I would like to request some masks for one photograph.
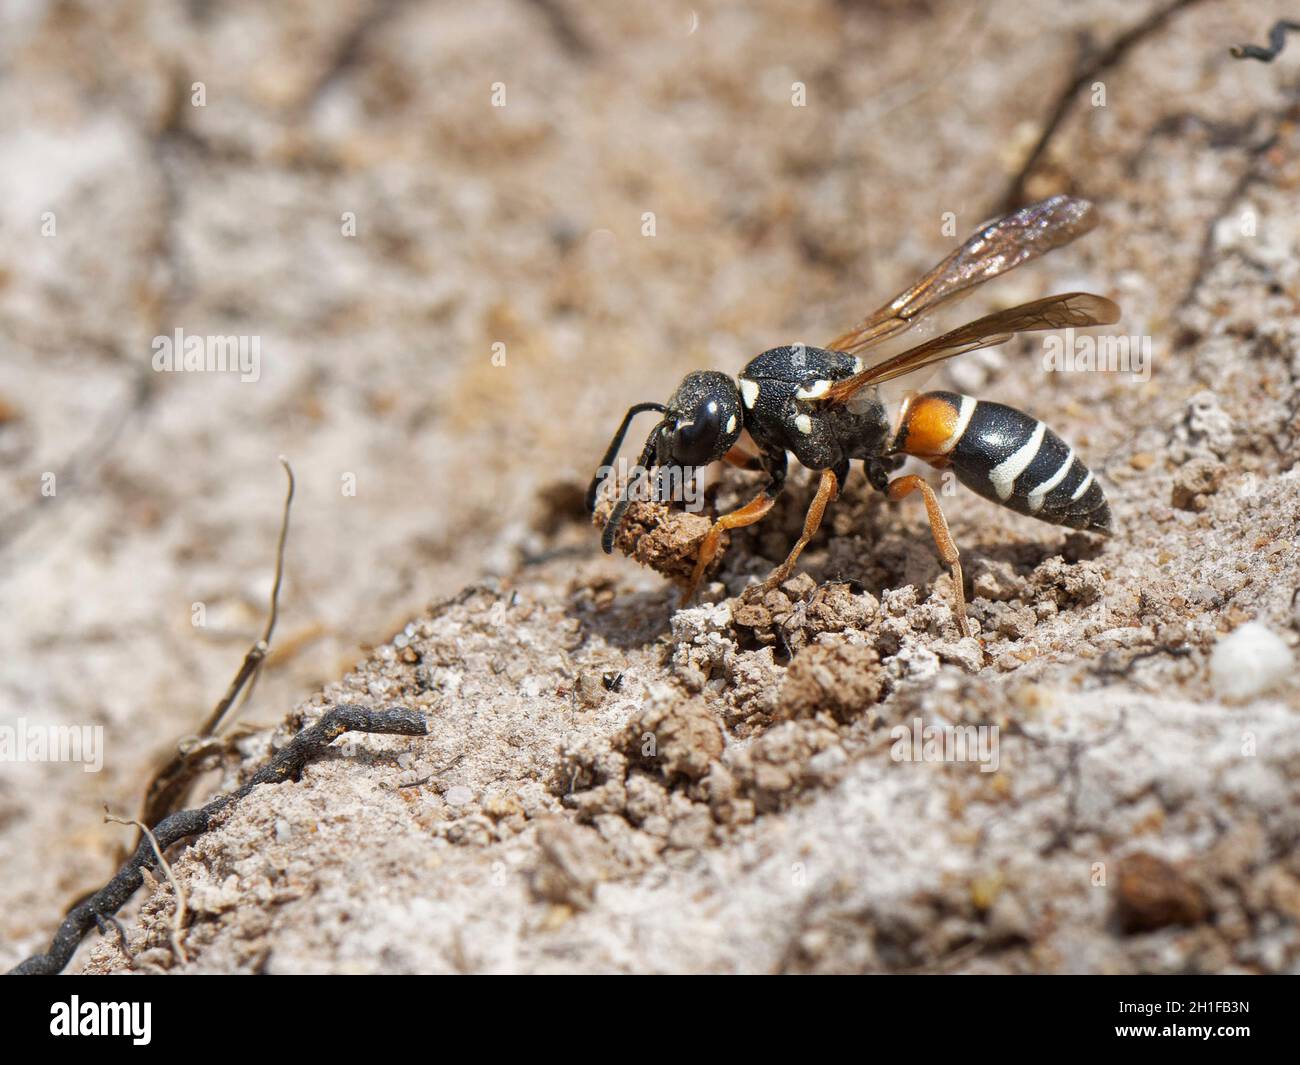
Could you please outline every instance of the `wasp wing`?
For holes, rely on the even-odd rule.
[[[908,289],[827,345],[828,349],[857,354],[910,328],[919,317],[955,296],[1068,243],[1095,228],[1098,218],[1091,202],[1064,195],[1058,195],[1023,208],[984,225],[976,234]]]
[[[1023,332],[1112,324],[1120,319],[1120,307],[1107,298],[1088,293],[1070,293],[1051,296],[992,313],[900,353],[831,386],[825,401],[830,405],[847,403],[862,388],[900,377],[924,367],[970,351],[997,345]]]

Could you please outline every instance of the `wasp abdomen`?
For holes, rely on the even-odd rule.
[[[949,392],[930,392],[916,398],[908,405],[894,449],[921,458],[937,466],[951,468],[962,484],[988,499],[1023,514],[1059,525],[1097,532],[1110,533],[1110,511],[1099,483],[1071,447],[1042,422],[1012,407]]]

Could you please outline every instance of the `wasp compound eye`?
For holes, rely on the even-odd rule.
[[[672,433],[672,458],[681,465],[700,466],[712,461],[722,430],[722,416],[716,402],[710,401],[701,408],[697,409],[692,420],[681,423]]]
[[[740,404],[734,381],[727,375],[713,371],[700,371],[687,376],[669,403],[669,412],[673,419],[672,427],[669,432],[669,449],[672,462],[682,466],[702,466],[721,458],[735,443],[741,429]]]

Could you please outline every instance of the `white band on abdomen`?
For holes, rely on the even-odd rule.
[[[1001,500],[1006,501],[1012,494],[1016,480],[1030,464],[1036,456],[1045,435],[1046,427],[1043,422],[1037,421],[1033,432],[1027,442],[990,471],[989,478]]]
[[[1074,460],[1074,453],[1072,447],[1058,470],[1049,479],[1030,491],[1028,498],[1028,504],[1031,513],[1036,513],[1041,509],[1047,494],[1059,484],[1066,476]]]
[[[978,401],[967,395],[962,395],[959,410],[958,418],[952,433],[936,450],[936,454],[947,454],[954,448],[966,430],[974,414]]]

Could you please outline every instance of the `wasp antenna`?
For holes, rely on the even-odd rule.
[[[602,531],[602,548],[606,554],[611,554],[619,527],[630,504],[630,493],[634,485],[647,475],[656,453],[659,435],[666,422],[661,420],[651,431],[641,454],[636,468],[623,489]],[[625,420],[625,428],[627,420],[636,412],[634,408]],[[603,465],[608,467],[609,459]]]
[[[601,544],[604,553],[612,554],[615,540],[625,514],[630,504],[630,500],[624,496],[615,505],[602,531]]]
[[[664,412],[666,408],[663,404],[650,402],[635,405],[628,410],[612,440],[599,467],[588,488],[586,498],[586,506],[588,513],[594,512],[597,493],[601,485],[610,472],[612,464],[620,449],[632,419],[638,414],[648,411]],[[610,549],[606,548],[607,554]]]

